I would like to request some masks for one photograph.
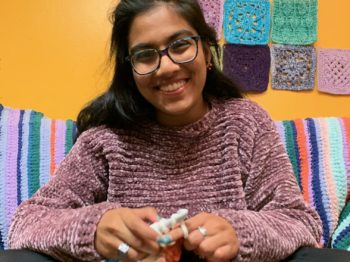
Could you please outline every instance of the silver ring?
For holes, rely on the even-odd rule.
[[[208,236],[208,232],[207,229],[201,226],[200,226],[197,228],[200,234],[204,236],[202,237],[204,237]]]
[[[123,256],[127,255],[128,252],[130,248],[130,246],[124,242],[122,242],[118,247],[118,256]]]

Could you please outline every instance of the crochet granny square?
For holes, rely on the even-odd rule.
[[[296,45],[305,45],[313,43],[317,40],[317,11],[318,7],[317,0],[274,0],[272,20],[272,41],[276,43]]]
[[[318,49],[318,61],[317,65],[318,69],[318,85],[319,91],[334,94],[350,94],[350,50],[330,49]]]
[[[269,75],[270,65],[271,59],[269,46],[265,45],[265,46],[260,45],[254,46],[244,45],[224,44],[223,70],[225,74],[239,85],[244,91],[251,92],[262,92],[266,90],[268,85],[269,79]]]
[[[314,83],[316,63],[316,52],[314,46],[303,46],[281,45],[273,45],[271,50],[272,54],[272,88],[276,89],[295,90],[310,90],[314,88]]]
[[[226,0],[224,7],[224,36],[226,41],[230,43],[253,45],[263,45],[267,44],[269,40],[270,24],[270,4],[269,0]]]
[[[206,22],[213,28],[214,28],[217,34],[217,40],[221,39],[223,22],[224,4],[224,0],[200,0],[198,1],[204,14]]]

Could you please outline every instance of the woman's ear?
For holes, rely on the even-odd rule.
[[[206,63],[208,70],[211,70],[213,65],[212,62],[212,54],[210,49],[210,45],[206,40],[203,44],[203,46],[205,58]]]

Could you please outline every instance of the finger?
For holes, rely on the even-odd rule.
[[[193,230],[189,235],[188,239],[184,242],[184,246],[186,250],[190,250],[189,251],[197,249],[202,241],[204,240],[205,236],[204,236],[196,229],[197,230]]]
[[[134,215],[135,213],[135,219],[131,219],[127,216],[123,217],[123,221],[128,230],[124,231],[124,233],[121,238],[132,245],[137,249],[147,253],[152,254],[159,252],[160,247],[156,242],[158,236],[159,236],[157,232],[150,228],[149,224],[148,224],[142,219],[147,218],[151,218],[157,215],[151,208],[135,210]],[[145,214],[141,211],[143,210],[146,212]]]
[[[180,225],[171,230],[167,235],[173,240],[171,241],[176,241],[182,239],[187,239],[189,236],[190,232],[187,226],[187,223],[185,222],[184,221],[183,225]]]
[[[135,209],[133,210],[137,216],[141,218],[142,220],[153,223],[157,221],[158,219],[158,214],[155,208],[149,207],[144,207],[146,208],[141,208]]]
[[[103,251],[103,256],[110,259],[118,259],[124,261],[135,261],[139,260],[144,257],[145,257],[145,253],[140,252],[136,250],[131,246],[120,240],[112,237],[109,237],[102,242],[104,242],[102,247],[101,248]],[[125,249],[126,245],[129,248]],[[124,245],[124,250],[123,248]]]
[[[156,231],[151,228],[150,227],[144,220],[146,218],[154,219],[153,218],[154,215],[149,216],[148,214],[143,214],[141,210],[137,210],[133,211],[136,216],[136,219],[131,219],[127,217],[124,218],[124,221],[130,230],[142,239],[154,240],[155,241],[159,235]]]
[[[115,250],[116,256],[113,258],[123,261],[137,261],[146,256],[145,255],[145,254],[136,250],[132,247],[123,242],[119,241],[119,243],[116,249]],[[122,248],[123,246],[128,248],[127,250]]]
[[[214,261],[212,262],[222,261],[224,262],[229,261],[235,257],[236,257],[237,253],[238,253],[238,249],[233,247],[230,245],[224,245],[226,246],[222,246],[215,250],[214,254],[210,257],[207,258],[207,261],[210,262]]]
[[[209,249],[210,248],[214,249],[214,250],[222,246],[229,244],[230,242],[229,237],[228,239],[227,234],[223,233],[221,233],[211,236],[203,237],[201,242],[200,245],[201,246]],[[200,234],[199,231],[198,233]]]
[[[186,220],[185,222],[188,228],[189,232],[191,232],[195,230],[199,227],[205,225],[208,219],[208,216],[211,214],[204,212],[201,213],[193,217]]]
[[[229,244],[226,237],[223,236],[226,234],[218,234],[210,237],[205,237],[200,243],[197,249],[197,252],[201,255],[208,258],[213,257],[217,249]]]
[[[126,226],[125,230],[121,230],[121,233],[119,233],[120,239],[125,242],[130,244],[131,246],[137,250],[150,254],[158,253],[160,248],[159,246],[154,239],[151,240],[149,236],[143,234],[136,230],[140,230],[151,231],[150,233],[155,235],[158,236],[158,234],[151,229],[149,227],[146,223],[144,227],[140,227],[136,228],[131,225],[126,224],[129,222],[125,222],[125,226]]]

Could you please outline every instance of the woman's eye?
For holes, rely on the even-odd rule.
[[[134,55],[134,60],[137,61],[146,61],[151,60],[156,58],[156,52],[153,50],[144,50],[146,51],[141,51],[135,54]]]
[[[187,40],[178,40],[180,41],[176,41],[172,46],[171,44],[171,49],[175,51],[178,50],[178,51],[183,50],[190,46],[191,46],[191,42]]]

